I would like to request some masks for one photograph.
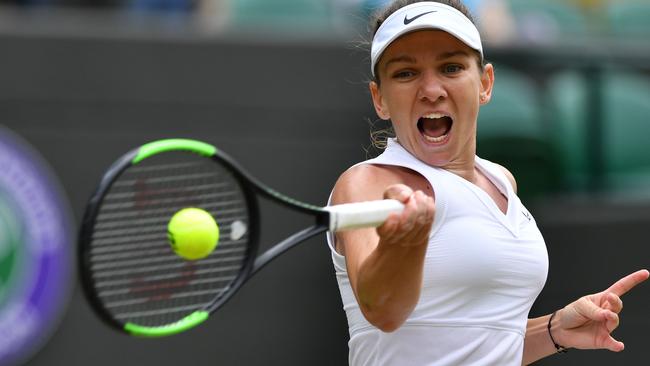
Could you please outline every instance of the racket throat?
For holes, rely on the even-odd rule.
[[[325,232],[328,230],[328,226],[317,224],[300,231],[287,238],[281,242],[269,249],[254,260],[253,268],[248,276],[251,277],[274,259],[291,249],[302,242],[308,239]]]

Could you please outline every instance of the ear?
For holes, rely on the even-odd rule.
[[[386,120],[390,119],[390,114],[388,108],[385,104],[378,84],[374,81],[370,81],[369,87],[374,107],[377,114],[381,119]]]
[[[492,92],[494,83],[494,68],[492,64],[487,64],[484,68],[483,72],[481,76],[481,90],[479,95],[479,99],[480,105],[484,105],[488,103],[491,99]]]

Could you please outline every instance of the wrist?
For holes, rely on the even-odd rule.
[[[549,337],[558,354],[567,352],[568,348],[564,340],[562,329],[560,325],[561,323],[560,321],[562,310],[559,310],[552,313],[549,318],[547,325],[547,329]]]

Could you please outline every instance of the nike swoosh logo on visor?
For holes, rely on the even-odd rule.
[[[427,14],[436,12],[438,11],[430,11],[419,14],[410,19],[408,19],[408,15],[405,15],[404,21],[404,25],[408,25],[409,24],[420,17],[421,17]]]

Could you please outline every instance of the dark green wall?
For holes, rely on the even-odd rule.
[[[251,173],[274,188],[309,203],[324,204],[337,176],[350,165],[366,158],[370,117],[374,118],[366,88],[367,66],[366,54],[350,44],[334,42],[315,44],[242,41],[215,39],[99,37],[95,36],[0,35],[0,122],[22,135],[42,153],[63,181],[77,220],[103,171],[120,154],[147,141],[167,137],[198,138],[217,145],[247,167]],[[347,326],[324,237],[311,240],[278,259],[248,283],[226,307],[204,325],[184,334],[161,340],[131,339],[102,326],[76,288],[63,322],[49,344],[27,365],[271,365],[341,365],[347,362]],[[646,228],[650,222],[650,209],[646,206],[613,205],[601,200],[577,202],[559,198],[530,205],[547,239],[551,264],[547,286],[532,313],[545,314],[584,294],[602,290],[619,277],[640,267],[650,267]],[[545,365],[601,364],[648,364],[649,320],[646,311],[650,306],[650,288],[647,284],[625,298],[626,304],[618,336],[628,345],[622,354],[576,351],[544,361]],[[303,220],[276,207],[265,205],[264,248],[304,224]]]

